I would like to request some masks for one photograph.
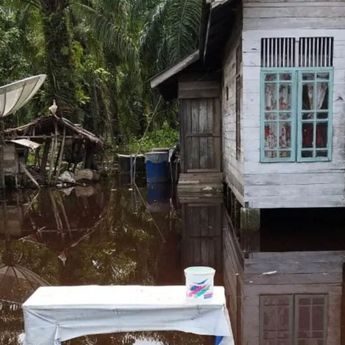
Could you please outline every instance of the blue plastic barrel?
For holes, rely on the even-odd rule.
[[[150,183],[168,182],[170,179],[169,155],[169,152],[164,151],[162,152],[158,151],[156,152],[149,152],[145,154],[146,166],[146,174],[147,182]]]

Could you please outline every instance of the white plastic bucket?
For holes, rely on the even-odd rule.
[[[196,299],[210,299],[213,295],[214,277],[215,271],[212,267],[202,266],[195,266],[193,267],[189,267],[184,270],[186,281],[186,294],[187,298]]]

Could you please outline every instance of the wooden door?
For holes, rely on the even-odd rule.
[[[182,164],[182,172],[186,173],[221,172],[221,127],[220,104],[219,97],[215,97],[214,93],[209,95],[206,93],[197,93],[197,90],[194,90],[193,98],[180,99],[181,136]],[[192,95],[189,91],[188,96]],[[198,88],[198,84],[194,87]]]

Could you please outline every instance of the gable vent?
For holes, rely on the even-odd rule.
[[[261,67],[295,67],[295,38],[283,37],[285,38],[263,38],[261,41]]]
[[[334,37],[302,37],[299,41],[299,67],[333,67],[333,57]]]

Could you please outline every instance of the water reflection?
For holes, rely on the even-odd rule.
[[[172,285],[184,283],[183,268],[180,257],[179,243],[181,237],[179,231],[180,222],[177,211],[171,208],[170,194],[164,194],[164,207],[160,208],[156,203],[157,199],[149,195],[146,188],[134,188],[109,181],[99,185],[60,190],[42,190],[36,195],[21,196],[14,194],[3,202],[2,227],[2,236],[0,242],[0,255],[2,265],[9,256],[14,264],[32,273],[39,280],[39,284],[62,285],[105,284],[133,284],[156,285],[161,284]],[[212,338],[173,332],[152,333],[141,333],[90,336],[65,342],[70,345],[97,344],[209,344],[213,342]],[[0,343],[4,345],[18,344],[16,338],[23,328],[21,312],[10,300],[0,305]],[[18,300],[25,300],[38,286],[33,284],[20,294],[18,289],[14,293]],[[17,273],[28,277],[27,273]]]
[[[312,232],[307,231],[304,240],[300,231],[289,231],[290,227],[284,222],[282,236],[278,236],[271,214],[262,231],[255,233],[242,233],[233,229],[232,224],[224,210],[221,197],[193,198],[180,195],[177,203],[173,202],[170,189],[165,186],[151,186],[144,188],[129,187],[123,179],[92,186],[61,190],[42,190],[39,194],[23,192],[10,195],[1,205],[0,238],[0,294],[12,293],[2,297],[0,305],[0,345],[17,345],[16,337],[23,329],[22,314],[18,304],[32,293],[38,285],[121,284],[170,285],[184,284],[183,268],[194,265],[207,265],[217,268],[216,283],[226,286],[230,314],[237,345],[339,345],[345,336],[344,323],[344,276],[345,245],[334,231],[330,241],[320,241],[322,230],[318,230],[314,239],[309,241]],[[69,345],[84,345],[99,344],[104,345],[127,344],[147,345],[212,344],[213,338],[174,332],[145,332],[89,336],[65,342]],[[13,269],[10,274],[4,274],[9,266]]]
[[[261,245],[252,246],[255,250],[243,252],[238,240],[244,237],[237,235],[229,220],[224,235],[224,249],[226,253],[223,260],[226,267],[224,273],[232,324],[237,344],[256,345],[329,345],[341,344],[344,339],[344,274],[345,250],[333,251],[319,250],[309,244],[308,251],[291,251],[275,252],[265,250],[264,243],[273,241],[265,238],[266,230],[261,235]],[[292,243],[286,245],[291,249],[295,248]],[[279,231],[280,227],[275,226],[275,232]],[[327,240],[324,240],[324,249],[327,245]],[[301,246],[298,241],[294,246]]]

